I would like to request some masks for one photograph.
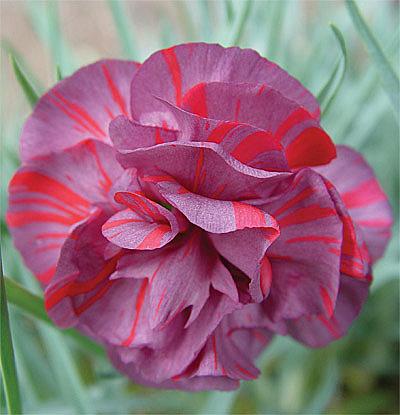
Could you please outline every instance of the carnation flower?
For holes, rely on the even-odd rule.
[[[321,347],[345,334],[366,300],[371,279],[371,265],[382,255],[390,235],[391,215],[389,204],[370,167],[359,153],[345,146],[336,146],[319,124],[319,104],[307,89],[276,65],[252,51],[205,44],[183,44],[155,53],[142,64],[113,60],[104,60],[83,68],[55,86],[41,98],[24,126],[21,139],[22,166],[10,182],[10,201],[7,220],[16,245],[25,262],[45,288],[45,304],[51,318],[60,327],[74,327],[104,345],[115,367],[143,385],[194,390],[236,388],[241,380],[255,379],[259,372],[253,361],[275,334],[288,335],[311,347]]]

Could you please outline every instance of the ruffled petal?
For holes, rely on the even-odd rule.
[[[222,148],[214,143],[186,142],[175,142],[131,151],[124,154],[119,153],[118,158],[124,167],[136,167],[141,183],[151,187],[160,182],[167,181],[177,182],[184,188],[194,193],[220,200],[261,201],[266,200],[280,182],[292,174],[285,172],[270,172],[252,168],[241,163],[224,152]]]
[[[328,165],[317,169],[317,171],[331,181],[338,191],[353,220],[357,223],[361,230],[373,262],[380,258],[383,254],[391,235],[391,228],[393,220],[390,206],[387,197],[380,186],[372,169],[359,153],[345,146],[338,146],[338,157]]]
[[[24,261],[41,282],[46,283],[52,278],[62,245],[74,226],[87,217],[94,206],[101,206],[105,208],[109,205],[111,200],[109,193],[112,184],[123,171],[115,159],[115,153],[110,146],[93,140],[86,140],[70,149],[33,160],[26,166],[21,167],[11,180],[9,187],[9,207],[6,220],[16,245],[22,254]]]
[[[207,301],[211,284],[218,291],[227,295],[234,301],[238,303],[238,295],[236,287],[230,273],[222,264],[205,235],[198,231],[191,231],[174,244],[154,253],[154,255],[143,255],[136,253],[127,256],[120,261],[117,272],[113,278],[149,278],[149,289],[151,313],[148,317],[151,328],[162,327],[168,324],[184,309],[191,306],[190,316],[186,324],[190,325],[197,317]]]
[[[103,60],[82,68],[69,77],[59,82],[48,92],[40,98],[32,114],[28,119],[24,126],[21,138],[21,156],[23,161],[65,149],[89,138],[97,139],[106,143],[111,143],[108,135],[108,123],[119,114],[128,114],[129,108],[130,84],[139,64],[133,62],[114,60]]]
[[[190,90],[195,87],[200,88],[202,83],[215,81],[236,83],[247,82],[268,85],[282,93],[283,95],[305,107],[314,117],[319,118],[319,106],[313,95],[296,80],[275,64],[262,57],[257,53],[249,49],[241,49],[236,47],[226,48],[213,44],[193,43],[175,46],[155,53],[143,63],[133,80],[131,87],[131,108],[133,118],[142,123],[148,123],[154,120],[155,113],[162,113],[166,111],[153,97],[159,97],[177,105],[181,106]]]
[[[159,144],[176,141],[178,137],[178,131],[172,130],[165,127],[167,126],[162,127],[143,125],[131,120],[125,116],[119,116],[110,123],[109,130],[109,134],[115,148],[122,152],[132,150],[139,148],[148,147]]]
[[[123,248],[144,250],[160,248],[172,240],[179,233],[179,225],[177,219],[169,210],[145,197],[137,193],[127,192],[118,192],[114,195],[116,201],[126,206],[127,208],[115,214],[103,225],[102,230],[104,236],[111,242]]]
[[[342,224],[329,193],[321,176],[309,169],[303,169],[296,176],[288,188],[278,195],[274,201],[265,205],[264,209],[269,212],[277,219],[281,232],[280,236],[267,251],[267,256],[271,263],[272,271],[272,281],[270,293],[265,304],[266,312],[273,322],[284,319],[297,318],[304,315],[320,313],[330,317],[333,311],[339,285],[340,249],[342,242]]]
[[[275,169],[275,164],[271,164],[271,158],[262,157],[258,156],[274,149],[279,151],[279,143],[284,147],[289,167],[294,168],[327,164],[336,157],[335,146],[330,138],[320,126],[318,122],[305,108],[285,97],[279,92],[270,87],[247,84],[235,84],[219,82],[201,84],[201,88],[193,88],[187,98],[183,103],[183,108],[200,116],[217,120],[230,120],[226,122],[213,125],[210,132],[206,132],[207,140],[221,143],[236,158],[245,163],[268,170]],[[173,113],[178,120],[178,128],[182,123],[183,114],[178,114],[176,109]],[[249,126],[255,126],[262,131],[251,131]],[[244,134],[237,134],[246,127],[242,124],[248,124]],[[194,136],[198,135],[199,128],[193,128]],[[203,109],[206,105],[207,111],[199,111],[199,107]],[[198,141],[207,141],[200,137]],[[205,103],[199,106],[200,101]]]
[[[321,347],[325,346],[331,342],[340,338],[346,334],[351,324],[357,317],[368,295],[369,287],[369,283],[365,281],[361,281],[341,274],[339,291],[334,312],[332,316],[327,318],[325,315],[313,315],[290,321],[287,322],[288,333],[297,340],[311,347]]]

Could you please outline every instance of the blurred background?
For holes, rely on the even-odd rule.
[[[343,52],[329,25],[333,23],[343,35],[347,50],[347,65],[342,85],[323,117],[322,124],[336,143],[345,143],[359,150],[370,162],[388,195],[397,219],[399,206],[399,113],[382,84],[379,67],[368,52],[343,1],[105,1],[1,1],[1,224],[4,273],[40,295],[40,290],[13,247],[4,220],[8,180],[19,165],[18,143],[21,127],[31,109],[14,74],[8,56],[12,54],[39,94],[55,84],[57,69],[65,77],[81,66],[105,57],[133,59],[141,62],[155,50],[181,42],[202,41],[253,48],[269,59],[275,61],[306,85],[315,95],[319,94],[332,75],[339,80],[345,66]],[[37,414],[104,413],[229,413],[308,414],[315,413],[338,414],[394,414],[399,412],[399,309],[399,255],[398,222],[393,238],[384,258],[376,265],[369,299],[360,317],[345,338],[321,350],[309,350],[287,338],[276,338],[257,362],[263,373],[257,381],[243,383],[238,391],[227,393],[214,392],[193,394],[144,388],[133,384],[116,372],[105,358],[90,352],[56,329],[10,306],[11,322],[24,412]],[[399,73],[399,1],[358,1],[359,9],[395,71]],[[0,405],[6,405],[3,393]]]

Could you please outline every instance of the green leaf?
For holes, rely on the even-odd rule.
[[[399,78],[384,53],[380,45],[360,13],[358,8],[354,0],[346,0],[346,5],[353,23],[362,39],[367,49],[372,60],[375,64],[380,75],[384,89],[388,95],[397,114],[398,112],[400,91],[400,83]]]
[[[2,266],[1,251],[0,253],[0,308],[1,336],[0,359],[1,371],[8,412],[10,414],[20,414],[22,409],[16,368],[12,338],[10,328],[7,298],[4,281]]]
[[[56,65],[56,79],[57,81],[61,81],[63,78],[63,77],[60,66],[58,65]]]
[[[4,277],[6,291],[9,299],[9,302],[15,305],[30,315],[46,323],[55,328],[55,327],[45,311],[43,299],[27,290],[24,287],[8,277]],[[76,331],[72,329],[62,330],[62,333],[72,338],[82,346],[91,352],[104,357],[104,352],[102,348],[87,338],[81,335]]]
[[[128,17],[129,15],[126,9],[126,4],[124,1],[114,0],[107,0],[114,20],[114,25],[117,31],[120,40],[124,55],[128,58],[138,60],[139,58],[137,51],[135,38],[131,29],[132,25],[132,21]]]
[[[32,84],[28,79],[24,72],[22,70],[16,59],[13,55],[10,55],[10,61],[15,74],[16,78],[22,89],[28,101],[32,108],[33,108],[39,98],[39,97],[34,88]]]
[[[345,42],[344,38],[342,34],[338,28],[334,24],[329,24],[339,45],[342,55],[341,59],[337,63],[330,77],[318,95],[317,98],[320,103],[322,111],[322,115],[325,115],[337,94],[343,82],[344,76],[346,72],[347,66],[347,54]],[[330,90],[332,92],[329,94]]]
[[[239,9],[233,23],[233,26],[231,30],[231,34],[228,41],[229,45],[239,45],[240,42],[243,35],[244,30],[246,22],[249,16],[252,6],[252,0],[246,0],[238,2]]]

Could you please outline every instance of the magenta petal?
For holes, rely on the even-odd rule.
[[[58,83],[48,92],[40,98],[32,114],[28,119],[24,126],[21,138],[21,156],[23,161],[64,149],[74,145],[88,138],[93,138],[110,144],[108,133],[108,124],[115,117],[120,114],[128,115],[130,83],[139,65],[134,62],[111,60],[103,60],[82,68],[69,77]]]
[[[196,230],[174,244],[150,255],[141,255],[135,254],[127,256],[120,261],[114,278],[149,278],[150,308],[152,312],[148,317],[151,328],[167,326],[184,308],[191,307],[190,316],[186,324],[191,324],[197,317],[208,299],[211,284],[216,290],[227,295],[234,301],[238,301],[237,289],[230,274],[220,261],[206,237]]]
[[[165,199],[186,216],[189,222],[213,234],[218,234],[230,232],[247,228],[259,228],[271,230],[271,235],[278,235],[278,226],[274,218],[256,207],[243,202],[220,200],[206,197],[190,192],[175,181],[160,181],[157,185],[159,191]]]
[[[328,316],[332,314],[338,290],[339,280],[339,273],[342,238],[342,224],[329,193],[321,176],[309,169],[299,171],[291,182],[290,186],[272,202],[264,205],[264,209],[269,212],[277,219],[281,232],[280,236],[266,252],[272,267],[272,281],[270,294],[265,303],[268,315],[274,322],[283,319],[297,318],[304,315],[322,313]]]
[[[289,334],[306,345],[313,347],[322,347],[328,344],[332,341],[338,339],[346,334],[351,324],[357,317],[367,297],[369,289],[369,283],[365,281],[360,281],[341,274],[339,291],[334,312],[332,316],[328,318],[322,315],[303,317],[297,320],[288,321],[287,325]]]
[[[7,223],[16,245],[21,252],[26,264],[42,283],[47,283],[54,273],[56,263],[63,243],[75,225],[86,218],[94,206],[104,206],[110,202],[109,191],[112,184],[118,176],[122,174],[122,169],[115,159],[115,154],[112,148],[105,144],[91,140],[87,140],[61,153],[53,154],[33,160],[26,166],[21,167],[10,182],[9,191],[9,207],[7,215]]]
[[[154,186],[161,182],[179,182],[183,188],[195,193],[215,199],[236,200],[258,199],[265,200],[273,191],[280,181],[291,174],[284,172],[270,172],[252,168],[243,164],[226,154],[221,147],[213,143],[178,142],[176,143],[169,143],[142,149],[138,149],[125,154],[119,154],[118,158],[124,167],[136,167],[142,183]]]
[[[131,103],[132,115],[135,120],[142,122],[153,113],[163,111],[162,105],[154,100],[154,96],[161,98],[180,106],[184,103],[185,95],[196,85],[213,81],[237,83],[245,82],[268,85],[277,90],[287,97],[303,106],[315,117],[319,117],[319,106],[313,95],[297,81],[275,64],[262,57],[257,53],[249,49],[241,49],[236,47],[226,48],[214,44],[192,43],[172,47],[155,53],[143,63],[133,80],[131,87]]]
[[[179,231],[179,225],[177,220],[173,214],[165,208],[158,204],[137,193],[127,192],[117,192],[114,199],[128,208],[121,211],[112,216],[102,227],[103,235],[111,242],[123,248],[144,250],[160,248],[169,242],[176,236]]]
[[[193,141],[217,143],[222,147],[224,151],[236,159],[245,164],[255,168],[260,168],[270,171],[288,171],[288,166],[285,153],[281,144],[270,131],[262,130],[251,125],[240,123],[236,121],[227,121],[215,120],[203,118],[183,110],[165,101],[160,100],[174,117],[176,126],[180,132],[178,139],[180,141]]]
[[[223,317],[238,308],[238,304],[233,302],[230,298],[211,289],[209,298],[196,319],[190,325],[185,328],[185,322],[182,318],[182,313],[167,326],[161,329],[168,333],[171,340],[166,346],[159,349],[146,348],[138,349],[118,348],[117,351],[122,361],[126,364],[133,364],[142,377],[147,380],[152,382],[159,383],[169,379],[178,380],[183,372],[195,361],[205,344],[208,338],[218,325]]]
[[[122,152],[139,148],[147,147],[168,142],[176,141],[178,136],[178,131],[167,129],[168,128],[140,124],[131,120],[125,116],[119,116],[110,123],[109,130],[110,137],[114,146],[118,151]]]
[[[373,262],[382,256],[391,235],[392,217],[392,212],[387,197],[378,182],[372,169],[359,153],[345,146],[337,146],[338,157],[328,165],[316,169],[330,181],[331,181],[338,191],[353,220],[356,222],[361,229]]]

